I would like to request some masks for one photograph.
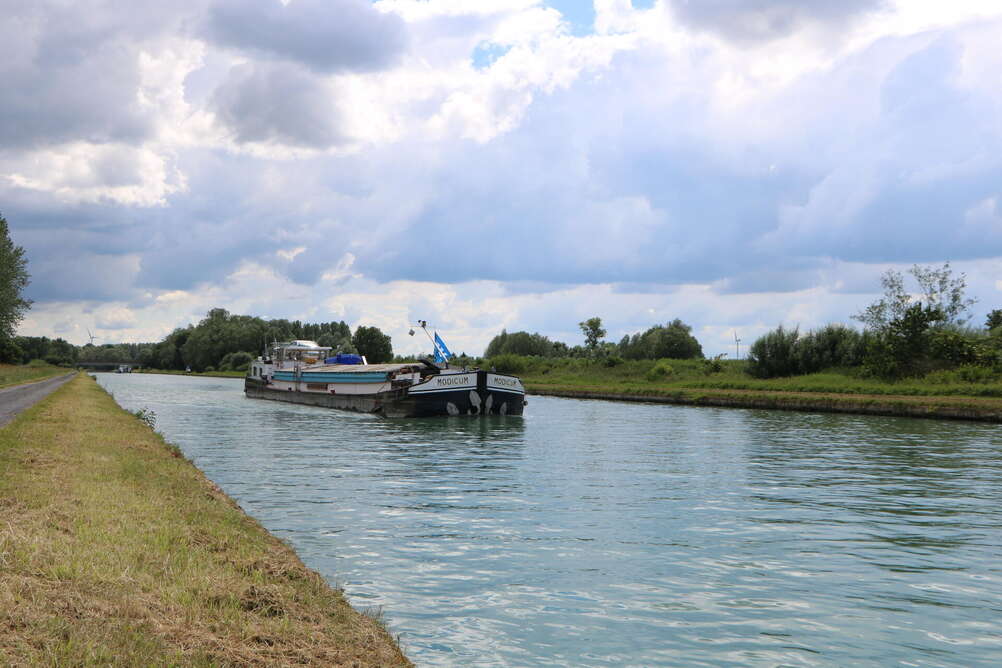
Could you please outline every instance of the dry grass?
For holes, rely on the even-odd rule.
[[[82,374],[0,431],[0,666],[277,666],[281,665],[380,666],[410,665],[378,621],[357,612],[316,573],[307,569],[287,546],[268,533],[140,420],[120,409],[90,378]]]
[[[0,364],[0,388],[10,386],[36,381],[70,372],[71,369],[47,365],[43,366],[14,365]]]

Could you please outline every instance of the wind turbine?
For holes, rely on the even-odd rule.
[[[88,335],[90,340],[89,341],[89,345],[93,345],[93,342],[96,337],[92,334],[88,327],[87,329]]]
[[[734,337],[736,349],[736,359],[740,359],[740,345],[741,339],[738,338],[736,332],[736,328],[734,331]]]

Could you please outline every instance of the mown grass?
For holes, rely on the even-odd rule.
[[[36,381],[68,373],[71,369],[48,365],[12,365],[0,364],[0,388]]]
[[[378,621],[356,611],[316,573],[306,568],[291,550],[244,513],[190,463],[138,418],[125,412],[84,373],[0,430],[0,666],[270,666],[279,665],[380,666],[410,665]]]

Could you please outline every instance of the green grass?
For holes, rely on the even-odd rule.
[[[709,363],[699,360],[625,361],[612,367],[598,361],[568,359],[556,360],[518,358],[506,361],[515,367],[506,370],[520,374],[529,393],[610,398],[641,398],[678,403],[722,406],[776,408],[955,418],[1002,421],[1002,382],[990,376],[981,383],[963,382],[963,372],[938,372],[925,378],[891,382],[862,377],[850,370],[836,370],[796,377],[761,380],[746,375],[741,361],[723,361],[715,371],[709,371]]]
[[[124,411],[89,377],[82,374],[0,430],[0,665],[135,666],[410,665],[378,621],[357,612],[316,573],[307,569],[287,546],[264,530],[139,418]]]
[[[584,360],[528,360],[520,375],[529,388],[565,387],[571,389],[662,391],[689,389],[742,390],[751,391],[873,395],[1002,397],[1002,382],[995,380],[980,383],[964,382],[958,375],[940,372],[921,379],[910,379],[894,382],[862,377],[850,370],[835,370],[787,378],[755,379],[744,373],[744,363],[740,361],[722,361],[720,371],[707,374],[706,363],[700,360],[665,360],[672,372],[668,375],[651,381],[650,372],[656,363],[650,360],[626,361],[617,366],[607,367],[603,363]]]
[[[68,373],[71,369],[48,365],[10,365],[0,364],[0,388],[36,381]]]

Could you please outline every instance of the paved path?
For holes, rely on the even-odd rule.
[[[44,398],[76,374],[70,373],[65,375],[36,382],[0,389],[0,428],[9,422],[19,413]]]

